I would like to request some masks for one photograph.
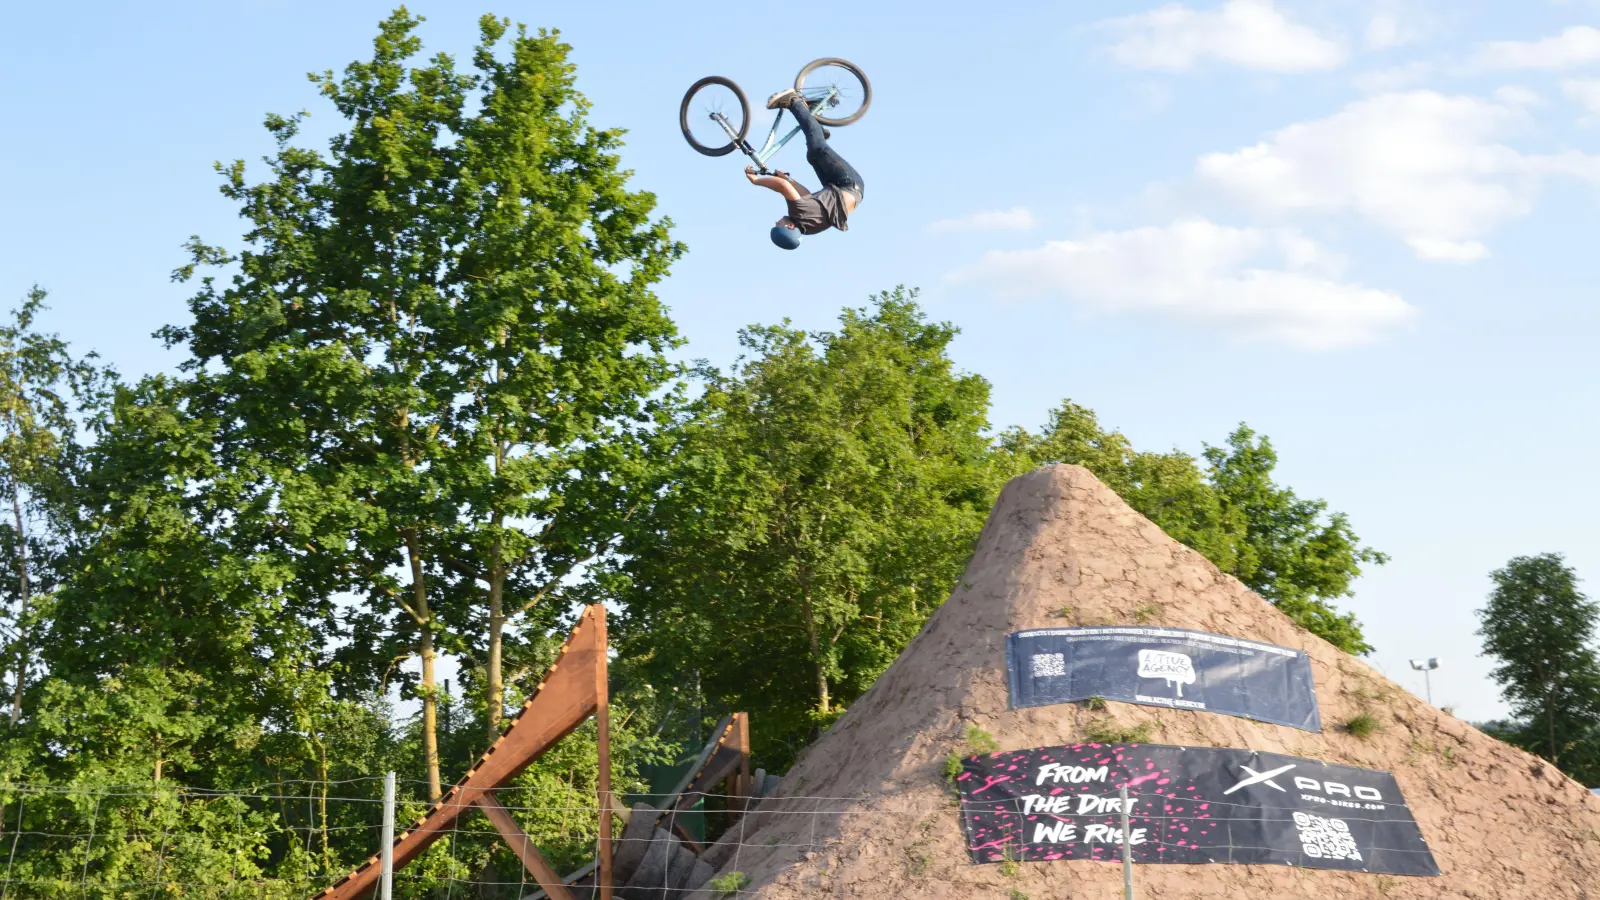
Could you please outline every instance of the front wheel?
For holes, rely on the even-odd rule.
[[[841,58],[821,58],[808,63],[796,76],[794,88],[813,104],[813,117],[822,124],[836,127],[850,124],[860,119],[866,113],[871,101],[871,84],[859,66]]]
[[[722,156],[732,152],[748,133],[750,125],[749,103],[742,89],[730,79],[722,76],[709,76],[694,83],[684,96],[680,109],[680,126],[687,141],[696,151],[709,156]],[[728,132],[719,121],[719,116],[737,136],[730,141]]]

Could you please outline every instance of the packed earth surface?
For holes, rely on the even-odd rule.
[[[943,774],[946,757],[965,750],[969,727],[982,728],[1005,750],[1083,741],[1087,729],[1150,724],[1150,743],[1259,750],[1392,772],[1443,874],[1438,877],[1408,877],[1267,865],[1136,865],[1138,898],[1336,897],[1341,898],[1600,898],[1600,799],[1543,761],[1498,741],[1412,695],[1364,663],[1314,636],[1191,549],[1170,538],[1079,466],[1049,466],[1018,477],[1006,487],[991,514],[961,583],[892,666],[796,764],[776,792],[704,857],[724,877],[690,894],[697,900],[721,897],[732,872],[744,873],[742,895],[764,898],[1114,898],[1122,896],[1122,868],[1114,862],[1072,861],[972,864],[954,790]],[[1021,629],[1111,625],[1174,626],[1282,645],[1310,655],[1324,731],[1315,733],[1212,713],[1120,704],[1092,710],[1086,702],[1010,709],[1005,658],[1005,635]],[[1360,716],[1376,717],[1377,729],[1356,737],[1344,725]]]

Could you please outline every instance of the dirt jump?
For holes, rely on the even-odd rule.
[[[1342,898],[1600,898],[1600,798],[1537,758],[1505,745],[1413,696],[1363,662],[1314,637],[1197,553],[1171,539],[1079,466],[1051,466],[1017,477],[1001,493],[962,581],[893,665],[795,765],[775,792],[702,857],[723,877],[688,895],[700,900],[726,896],[731,882],[743,887],[738,895],[765,898],[1121,898],[1123,870],[1115,861],[1074,860],[977,863],[945,765],[952,752],[969,753],[970,728],[988,732],[1002,753],[1083,742],[1109,727],[1145,731],[1142,742],[1186,748],[1234,748],[1391,772],[1440,875],[1421,877],[1281,865],[1227,863],[1136,865],[1139,898],[1337,897]],[[1013,708],[1008,688],[1007,635],[1020,630],[1137,624],[1203,631],[1302,651],[1309,659],[1321,732],[1210,712],[1098,701]]]

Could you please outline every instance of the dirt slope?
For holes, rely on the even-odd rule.
[[[752,880],[745,894],[765,898],[1013,898],[1120,898],[1120,867],[1090,861],[1025,863],[1009,878],[999,866],[968,863],[957,808],[939,770],[969,724],[985,728],[1006,749],[1073,742],[1089,722],[1105,717],[1076,703],[1011,711],[1005,682],[1004,637],[1008,631],[1039,627],[1147,623],[1198,629],[1303,649],[1311,656],[1325,732],[1317,734],[1222,715],[1111,703],[1109,713],[1123,724],[1154,722],[1153,743],[1259,749],[1392,771],[1444,874],[1440,878],[1410,878],[1264,866],[1218,865],[1147,865],[1136,870],[1140,898],[1600,898],[1600,799],[1547,765],[1429,706],[1358,661],[1303,631],[1265,602],[1136,513],[1083,468],[1054,465],[1018,477],[1004,488],[961,584],[891,668],[793,768],[778,794],[746,822],[738,848],[725,844],[711,852],[720,872],[744,871]],[[1384,730],[1363,740],[1338,729],[1361,711],[1377,715]],[[695,898],[721,896],[705,888]]]

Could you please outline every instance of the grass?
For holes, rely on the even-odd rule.
[[[1359,739],[1366,739],[1383,730],[1383,723],[1372,713],[1364,711],[1351,718],[1344,724],[1343,728],[1346,732]]]
[[[1151,739],[1154,726],[1150,721],[1134,726],[1127,726],[1110,717],[1090,721],[1084,731],[1084,737],[1091,743],[1146,743]]]
[[[738,893],[750,885],[752,880],[750,876],[737,870],[714,878],[708,884],[713,890],[719,892],[723,897]]]
[[[1014,887],[1010,889],[1008,896],[1008,900],[1030,900],[1029,895],[1028,895],[1020,889]]]
[[[1016,858],[1013,856],[1009,847],[1002,847],[1002,860],[1000,864],[999,871],[1003,877],[1012,878],[1017,877],[1020,873],[1020,867]]]
[[[1141,624],[1146,624],[1160,617],[1164,611],[1163,607],[1159,604],[1148,604],[1135,609],[1134,616],[1136,623]]]
[[[943,766],[943,773],[946,780],[952,783],[960,776],[963,770],[963,761],[966,757],[996,752],[1000,749],[997,741],[990,733],[976,725],[968,725],[963,743],[946,757]]]
[[[1053,616],[1059,618],[1071,618],[1074,611],[1072,606],[1063,606],[1053,613]]]
[[[925,846],[926,842],[920,841],[905,849],[909,861],[908,868],[911,875],[920,876],[926,872],[931,858]]]
[[[1105,712],[1108,708],[1108,701],[1103,697],[1096,695],[1091,697],[1085,702],[1087,707],[1090,711],[1099,712]]]
[[[1453,747],[1445,744],[1438,744],[1421,738],[1417,738],[1412,741],[1412,757],[1418,757],[1424,755],[1432,755],[1437,756],[1443,766],[1447,768],[1454,768],[1457,764]]]

